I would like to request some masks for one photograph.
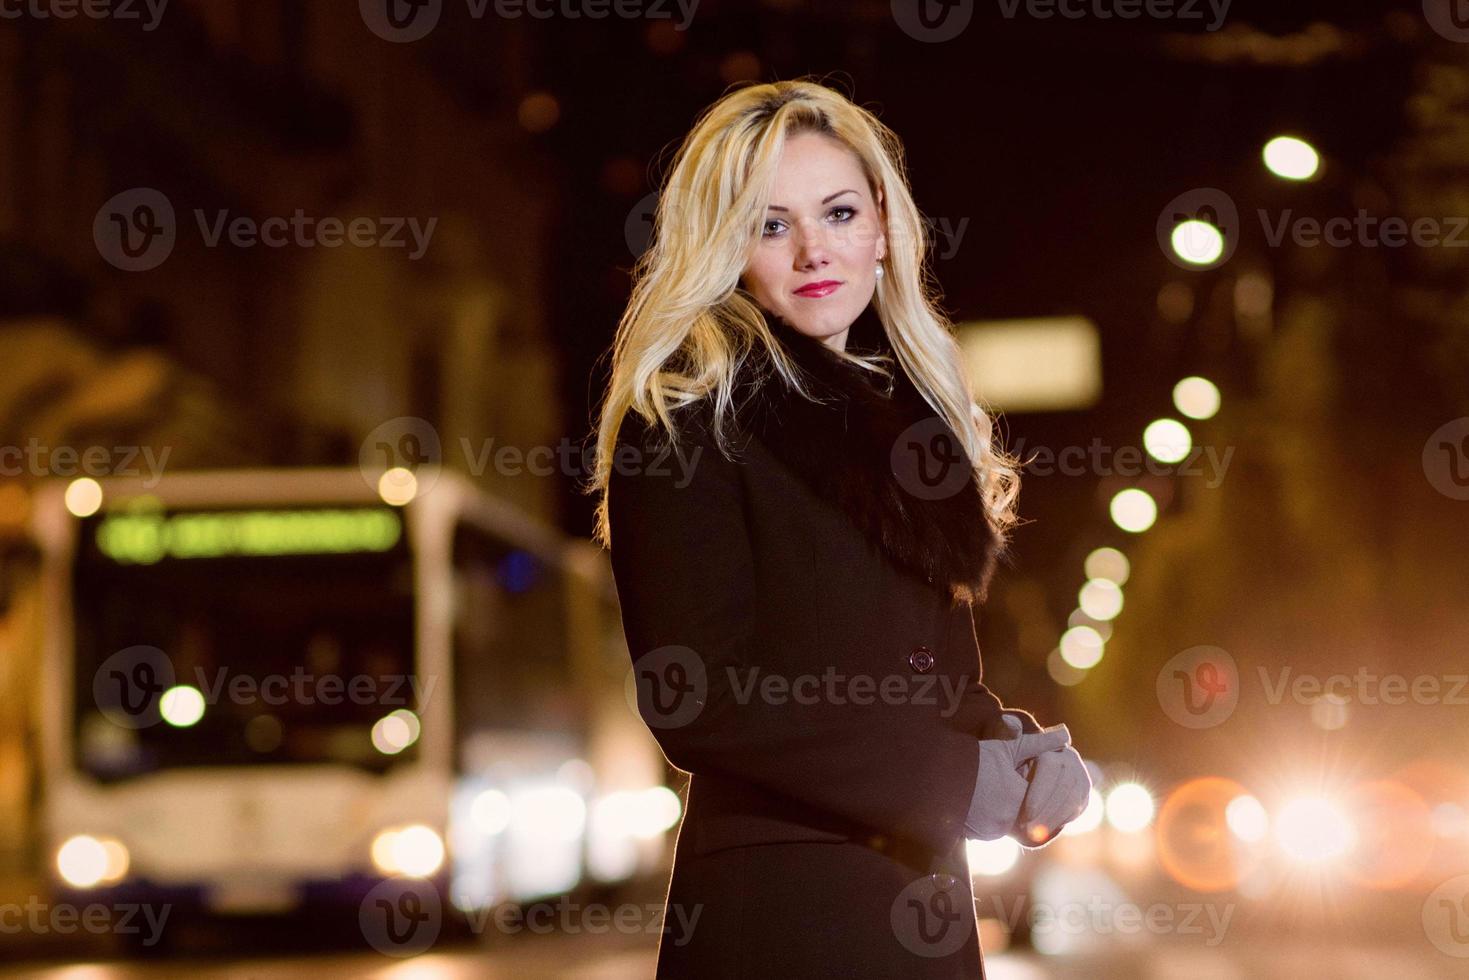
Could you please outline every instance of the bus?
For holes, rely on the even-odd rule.
[[[69,895],[171,901],[223,915],[286,912],[315,903],[353,903],[394,877],[425,882],[465,913],[567,893],[583,884],[629,884],[663,866],[680,807],[656,744],[626,699],[628,663],[609,566],[595,544],[554,531],[448,469],[415,487],[413,473],[341,468],[232,470],[49,482],[36,493],[31,522],[40,557],[42,672],[40,826],[54,889]]]

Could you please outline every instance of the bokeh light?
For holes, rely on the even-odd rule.
[[[1090,552],[1084,562],[1084,572],[1088,579],[1107,579],[1120,586],[1125,584],[1130,574],[1130,563],[1126,556],[1115,547],[1099,547]]]
[[[1320,166],[1320,156],[1313,146],[1300,138],[1291,136],[1277,136],[1266,143],[1262,150],[1262,156],[1267,168],[1278,177],[1291,180],[1306,180],[1316,175]]]
[[[1144,448],[1154,459],[1167,464],[1174,464],[1183,461],[1193,448],[1191,435],[1186,426],[1174,419],[1162,418],[1151,422],[1145,429],[1143,435]]]
[[[1222,396],[1217,386],[1211,380],[1198,376],[1189,376],[1179,381],[1173,388],[1173,402],[1176,409],[1186,417],[1197,420],[1206,420],[1216,415],[1221,406]]]
[[[1152,822],[1155,805],[1152,795],[1146,787],[1136,782],[1124,782],[1117,785],[1106,795],[1105,802],[1106,817],[1109,824],[1117,830],[1130,833],[1142,830]]]
[[[1118,492],[1112,499],[1110,505],[1110,513],[1114,522],[1119,528],[1132,533],[1141,533],[1151,527],[1156,521],[1158,510],[1156,502],[1146,491],[1136,488],[1130,488]]]

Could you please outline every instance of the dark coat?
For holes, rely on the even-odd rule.
[[[824,345],[768,315],[772,330],[810,379],[821,404],[792,391],[756,351],[738,372],[731,461],[715,445],[707,399],[676,411],[678,446],[630,412],[622,425],[608,491],[611,556],[642,714],[671,764],[692,774],[669,893],[657,976],[698,978],[839,977],[983,977],[962,828],[976,787],[979,737],[995,734],[1002,703],[983,685],[972,601],[982,601],[1000,549],[959,444],[893,360],[894,391],[841,362]],[[891,351],[871,306],[849,332],[848,349]]]

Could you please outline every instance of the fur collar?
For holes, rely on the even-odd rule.
[[[778,317],[764,310],[771,331],[801,370],[819,403],[791,389],[774,369],[764,349],[752,351],[740,368],[735,390],[746,392],[738,412],[742,426],[822,498],[833,502],[893,562],[946,590],[953,604],[983,602],[1003,547],[984,510],[980,489],[968,459],[953,433],[921,396],[899,364],[874,306],[869,305],[848,330],[847,350],[890,355],[893,374],[891,394],[884,379],[843,362],[827,345],[798,331]],[[951,462],[935,468],[934,451]]]

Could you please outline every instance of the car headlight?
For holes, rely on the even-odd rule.
[[[374,839],[371,846],[371,858],[376,868],[384,875],[393,876],[427,877],[433,875],[443,864],[446,853],[443,837],[436,831],[422,823],[382,831]]]
[[[126,846],[114,838],[83,834],[70,837],[57,849],[56,868],[63,880],[73,887],[84,889],[117,882],[125,876],[130,864],[130,857]]]

